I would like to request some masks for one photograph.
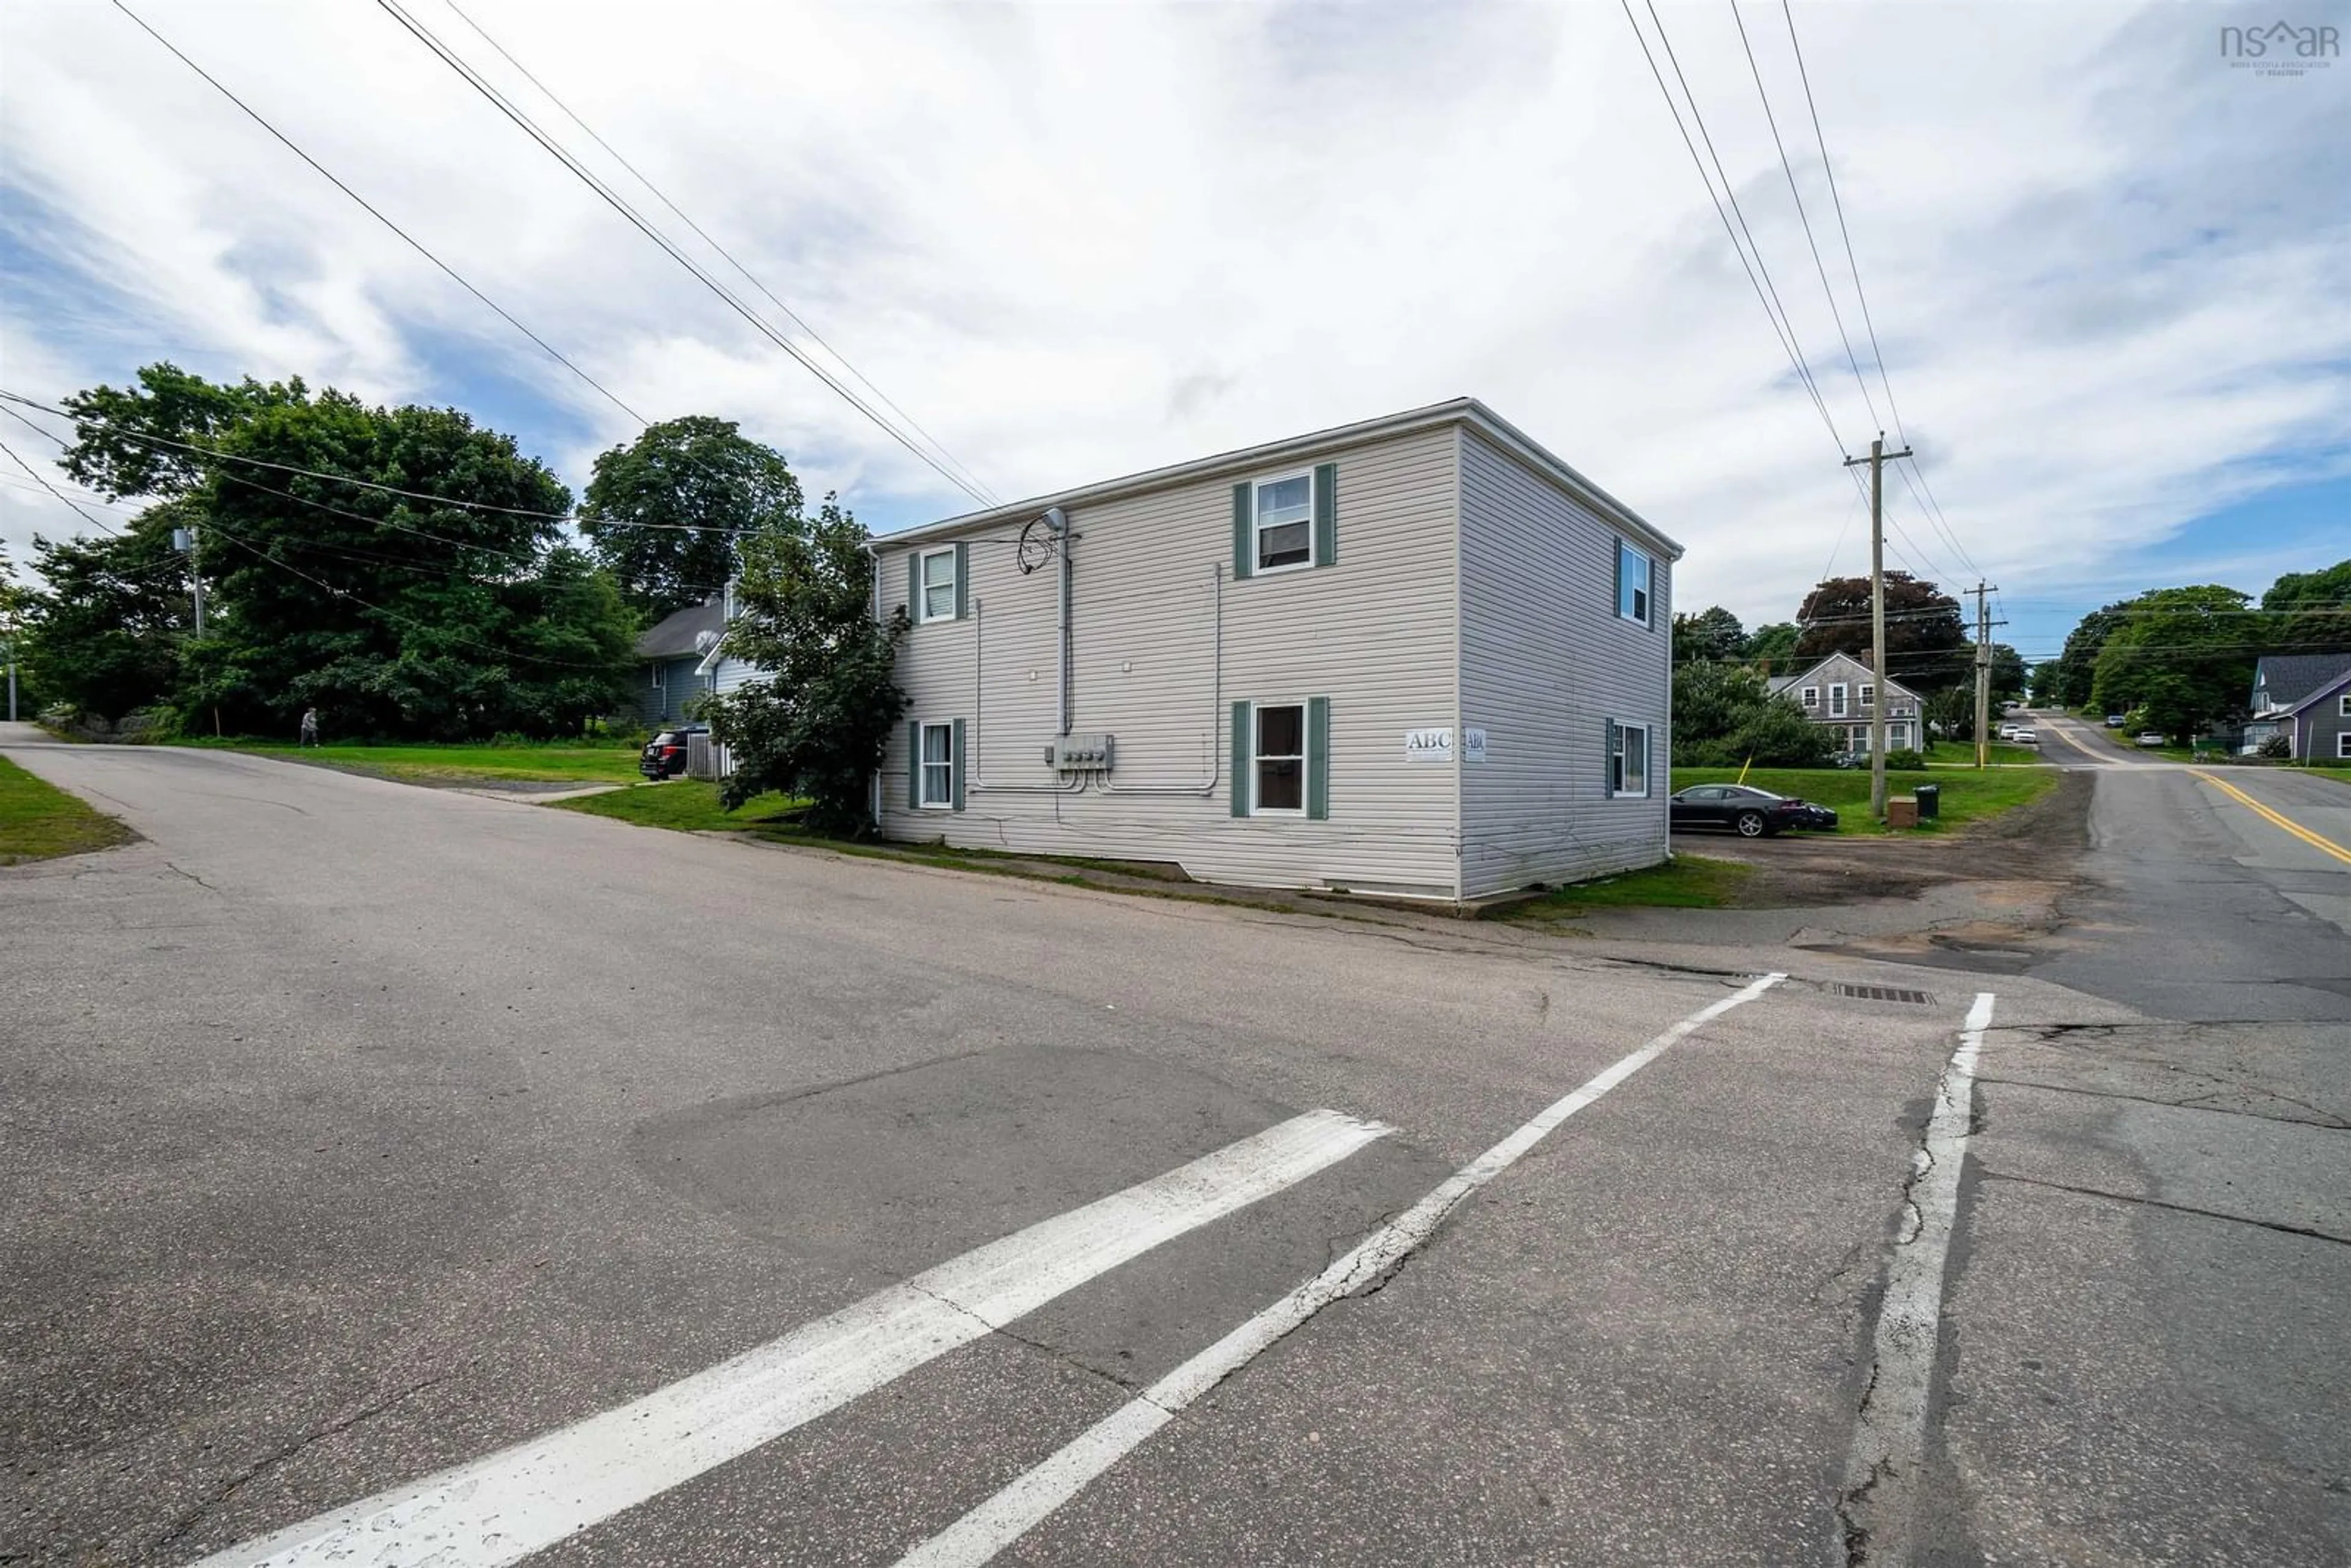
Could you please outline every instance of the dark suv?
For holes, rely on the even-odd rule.
[[[683,775],[688,767],[690,736],[708,734],[707,727],[700,724],[688,724],[661,730],[642,749],[639,770],[649,779],[658,780]]]

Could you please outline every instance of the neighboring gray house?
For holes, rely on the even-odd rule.
[[[898,675],[913,702],[876,785],[876,815],[886,836],[1012,851],[1174,862],[1202,881],[1455,901],[1661,862],[1667,851],[1672,540],[1473,399],[1463,399],[972,514],[877,540],[877,614],[910,611]]]
[[[734,611],[732,590],[672,613],[640,635],[635,648],[638,664],[637,718],[651,728],[688,718],[687,704],[698,695],[733,690],[754,673],[749,665],[724,653],[721,639]]]
[[[1870,741],[1870,724],[1881,688],[1866,660],[1844,653],[1831,654],[1802,673],[1771,680],[1771,687],[1793,698],[1813,722],[1831,728],[1839,752],[1866,756]],[[1891,751],[1919,747],[1925,734],[1922,701],[1918,695],[1897,683],[1884,683],[1887,749]]]
[[[2258,660],[2248,719],[2242,733],[2242,751],[2254,755],[2273,735],[2286,735],[2293,758],[2305,761],[2351,760],[2351,652],[2329,654],[2269,655]]]

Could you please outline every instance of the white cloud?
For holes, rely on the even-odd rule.
[[[1829,437],[1792,378],[1616,7],[1479,7],[641,5],[466,1],[468,10],[1003,496],[1032,493],[1465,392],[1479,395],[1688,544],[1682,603],[1726,602],[1752,621],[1788,614],[1855,508]],[[2005,581],[2086,580],[2256,484],[2338,469],[2351,420],[2351,61],[2302,80],[2258,80],[2219,61],[2220,9],[2090,5],[1802,7],[1808,63],[1905,423],[1973,560]],[[51,395],[168,355],[214,375],[302,375],[376,396],[471,402],[498,382],[496,415],[573,479],[630,424],[245,120],[110,7],[36,4],[5,11],[5,223],[20,277],[0,306],[6,384]],[[142,1],[142,14],[306,148],[647,417],[719,412],[788,451],[815,490],[838,485],[867,516],[904,521],[958,508],[960,497],[714,300],[372,6]],[[1870,434],[1726,8],[1673,5],[1662,15],[1849,450]],[[1868,353],[1778,9],[1755,5],[1746,19],[1856,350]],[[417,15],[604,171],[622,177],[439,0],[409,0]],[[1936,569],[1960,567],[1899,487],[1894,515]],[[32,497],[0,487],[0,533],[21,556]],[[1848,571],[1865,558],[1855,525],[1836,559]]]

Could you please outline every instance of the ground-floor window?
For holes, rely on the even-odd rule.
[[[1256,813],[1303,813],[1308,743],[1305,707],[1303,704],[1259,705],[1254,710],[1253,808]]]
[[[1910,746],[1909,727],[1907,723],[1895,723],[1888,726],[1888,750],[1907,749]]]
[[[2336,734],[2336,758],[2341,759],[2351,759],[2351,729]]]
[[[1612,797],[1645,797],[1649,793],[1647,773],[1649,732],[1646,727],[1611,722],[1609,726],[1607,774],[1608,790]]]
[[[926,723],[920,726],[921,762],[921,796],[919,804],[925,809],[953,809],[955,791],[953,727],[950,723]]]

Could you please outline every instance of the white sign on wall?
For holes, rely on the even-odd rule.
[[[1462,732],[1462,759],[1468,763],[1483,763],[1487,758],[1487,733],[1483,728],[1465,727]]]
[[[1407,729],[1405,739],[1405,755],[1407,762],[1445,762],[1452,760],[1454,756],[1454,737],[1451,727]]]

